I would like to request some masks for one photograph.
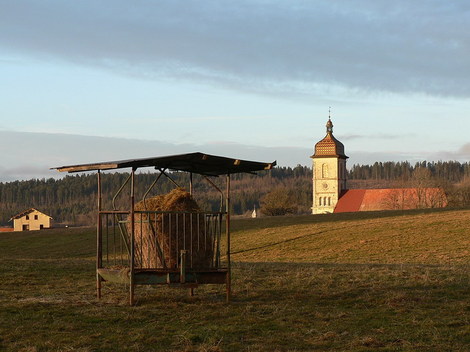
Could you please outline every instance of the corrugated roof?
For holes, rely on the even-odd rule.
[[[165,169],[178,171],[182,171],[211,176],[216,176],[225,174],[242,173],[248,173],[256,171],[267,170],[271,169],[276,165],[276,161],[271,163],[267,163],[243,160],[211,155],[198,152],[193,153],[158,157],[104,162],[85,164],[56,167],[52,168],[62,172],[75,172],[99,170],[105,170],[125,168],[132,168],[136,169],[144,167],[153,167],[157,169]]]

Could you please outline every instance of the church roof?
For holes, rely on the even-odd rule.
[[[314,153],[310,158],[333,157],[338,157],[344,159],[349,158],[345,154],[344,149],[344,145],[338,140],[333,136],[333,124],[330,118],[326,125],[327,135],[320,141],[316,144],[314,149]]]
[[[347,190],[340,198],[334,210],[334,213],[363,211],[398,210],[422,208],[430,208],[445,207],[447,204],[447,198],[444,191],[440,188],[395,188],[393,189],[355,189]]]

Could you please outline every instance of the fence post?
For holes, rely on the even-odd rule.
[[[97,189],[97,206],[98,210],[97,221],[97,242],[96,265],[96,280],[97,298],[100,299],[101,297],[101,281],[102,283],[101,277],[98,272],[99,269],[102,268],[102,235],[101,212],[102,201],[101,188],[101,174],[99,169],[97,175],[97,184],[98,182]]]
[[[135,195],[135,170],[136,169],[132,168],[131,175],[131,188],[130,192],[131,196],[131,208],[130,213],[131,217],[130,250],[130,269],[129,276],[130,274],[129,281],[129,304],[132,305],[134,304],[134,289],[135,281],[134,283],[135,249],[135,215],[134,211]]]
[[[226,189],[226,225],[227,247],[227,266],[226,289],[226,299],[227,303],[230,302],[231,296],[231,269],[230,246],[230,191],[230,174],[227,174]]]

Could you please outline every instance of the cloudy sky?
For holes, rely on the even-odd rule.
[[[57,176],[49,167],[80,163],[198,151],[261,161],[277,160],[280,165],[309,165],[313,145],[324,136],[330,105],[335,136],[345,144],[349,164],[394,160],[468,160],[470,156],[470,98],[470,3],[465,0],[446,1],[316,0],[303,1],[143,0],[73,1],[51,0],[0,0],[0,181]]]

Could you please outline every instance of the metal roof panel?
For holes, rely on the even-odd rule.
[[[212,176],[216,176],[226,174],[254,172],[255,171],[268,170],[276,165],[276,161],[269,163],[250,161],[206,154],[199,152],[192,153],[166,156],[116,161],[102,162],[86,164],[64,166],[50,168],[55,169],[61,172],[76,172],[117,169],[124,168],[132,168],[136,169],[144,167],[153,167],[157,169],[166,169],[178,171],[183,171]]]

